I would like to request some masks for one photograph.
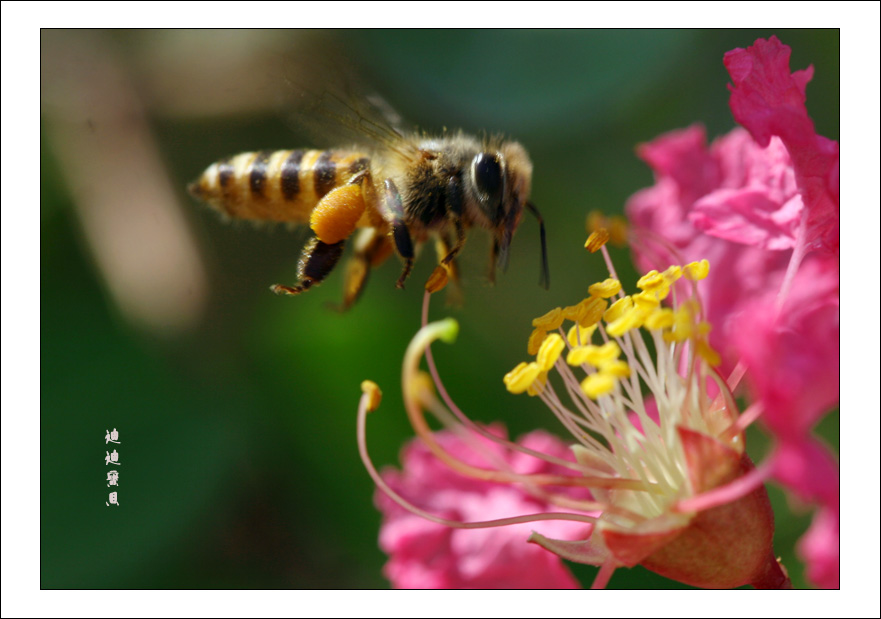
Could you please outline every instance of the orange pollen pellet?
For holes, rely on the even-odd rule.
[[[318,239],[327,244],[334,244],[347,238],[353,233],[361,216],[366,208],[360,186],[355,184],[338,187],[329,193],[322,199],[311,213],[310,224],[313,231]]]

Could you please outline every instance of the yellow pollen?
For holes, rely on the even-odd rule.
[[[580,349],[586,351],[584,361],[594,366],[599,367],[605,365],[618,359],[621,353],[621,350],[616,342],[611,341],[601,346],[596,346],[592,345],[586,346]]]
[[[667,282],[663,275],[654,270],[652,270],[641,277],[637,282],[636,286],[643,290],[652,290],[667,285]]]
[[[663,297],[659,297],[656,291],[646,291],[632,295],[632,298],[637,308],[651,310],[659,307],[660,301]]]
[[[578,307],[577,322],[580,327],[585,328],[591,327],[597,324],[603,316],[608,306],[608,301],[599,297],[588,297],[580,302],[576,307]]]
[[[674,323],[673,311],[668,308],[658,308],[646,318],[644,325],[647,329],[652,330],[668,329],[672,327]]]
[[[604,298],[609,298],[617,294],[621,289],[621,283],[617,279],[609,278],[604,281],[592,284],[589,288],[589,295]]]
[[[593,253],[594,253],[603,247],[607,243],[611,236],[608,230],[604,228],[598,228],[590,234],[585,244],[584,248]]]
[[[592,325],[587,327],[581,327],[578,325],[573,325],[570,329],[567,335],[567,340],[570,346],[574,348],[580,346],[584,346],[589,344],[593,334],[596,329],[596,325]]]
[[[565,343],[562,337],[556,333],[551,333],[543,342],[538,353],[536,361],[544,373],[553,368],[557,360],[565,347]]]
[[[579,305],[572,306],[567,306],[562,309],[564,320],[577,321],[578,314],[579,310]]]
[[[641,327],[652,310],[636,307],[630,309],[623,313],[616,319],[608,324],[606,328],[607,333],[613,337],[618,337],[631,330]]]
[[[693,262],[686,265],[683,269],[683,273],[686,279],[693,281],[698,281],[707,277],[710,266],[708,260],[704,259],[698,262]]]
[[[696,352],[709,366],[717,366],[721,361],[719,353],[712,348],[706,340],[701,339],[696,342]]]
[[[601,371],[617,378],[625,378],[629,377],[631,372],[628,364],[622,360],[616,360],[605,364],[601,367]]]
[[[611,243],[618,247],[624,247],[627,243],[629,230],[627,221],[624,217],[618,216],[611,216],[608,228],[611,235]]]
[[[537,363],[533,362],[530,363],[522,362],[505,375],[503,380],[508,391],[514,394],[519,394],[526,391],[538,377],[541,373],[541,368]]]
[[[673,325],[671,330],[664,333],[662,338],[667,342],[682,342],[690,338],[693,332],[693,315],[688,305],[684,304],[678,308],[673,312]]]
[[[633,308],[633,302],[630,296],[626,296],[613,303],[610,308],[603,313],[603,318],[608,322],[613,322],[622,316],[626,312]]]
[[[538,395],[543,392],[546,384],[547,378],[547,372],[541,372],[537,377],[533,383],[528,387],[527,392],[528,396],[534,396]]]
[[[382,395],[381,391],[377,384],[370,380],[364,380],[361,384],[362,392],[368,395],[369,397],[367,404],[367,409],[369,413],[377,409],[381,401]]]
[[[578,366],[588,362],[588,359],[592,356],[588,346],[579,346],[581,347],[572,348],[567,355],[567,364],[574,366]]]
[[[528,355],[536,355],[538,352],[542,343],[547,336],[547,331],[542,328],[535,328],[529,338],[527,348]]]
[[[607,216],[600,211],[594,210],[589,213],[586,220],[586,230],[588,234],[595,232],[602,228],[606,229],[610,235],[610,242],[617,247],[621,247],[625,246],[627,242],[628,226],[625,218],[617,215]]]
[[[556,329],[561,326],[564,319],[562,308],[558,307],[551,310],[544,315],[532,321],[532,326],[535,327],[544,329],[548,331]]]
[[[617,380],[611,375],[600,372],[589,376],[581,382],[581,388],[584,393],[592,399],[596,399],[601,396],[610,393],[614,388]]]
[[[676,281],[682,277],[682,268],[677,265],[672,265],[665,270],[662,274],[668,284],[672,284]]]

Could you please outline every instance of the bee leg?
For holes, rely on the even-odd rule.
[[[404,219],[404,210],[401,196],[394,182],[387,178],[384,182],[384,192],[381,211],[383,218],[391,228],[395,248],[404,261],[404,269],[396,284],[396,288],[404,288],[404,283],[412,269],[414,258],[414,253],[412,241]]]
[[[330,245],[321,241],[316,237],[312,237],[302,251],[298,267],[299,283],[293,287],[276,284],[270,289],[277,294],[298,295],[323,281],[336,265],[342,256],[345,240]]]
[[[374,228],[366,228],[360,231],[355,241],[355,251],[353,257],[348,261],[345,280],[343,301],[341,305],[334,307],[339,311],[346,311],[358,300],[366,284],[371,267],[375,267],[382,263],[393,251],[391,242],[387,235],[381,233]]]
[[[459,269],[456,261],[449,234],[442,232],[439,236],[436,243],[436,250],[440,261],[446,268],[453,285],[447,292],[447,305],[461,306],[463,299]]]

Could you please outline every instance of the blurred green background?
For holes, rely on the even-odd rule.
[[[604,270],[583,251],[585,214],[593,208],[619,214],[629,194],[652,183],[650,171],[634,156],[634,146],[664,132],[701,121],[711,139],[732,129],[723,53],[775,34],[792,49],[792,69],[815,66],[807,107],[821,135],[839,138],[839,34],[837,30],[588,31],[53,31],[41,32],[42,128],[41,185],[41,584],[43,588],[384,588],[383,555],[376,545],[380,516],[371,503],[374,489],[357,455],[354,423],[361,379],[371,378],[385,391],[383,403],[368,425],[370,451],[378,465],[397,463],[399,447],[412,435],[403,411],[399,380],[403,350],[418,327],[422,287],[435,258],[422,257],[404,292],[394,289],[400,265],[393,259],[374,272],[362,300],[344,316],[326,309],[341,298],[342,268],[305,296],[281,299],[268,292],[270,283],[293,283],[304,231],[226,223],[185,195],[185,185],[216,159],[245,150],[336,146],[311,143],[286,119],[284,79],[331,51],[357,61],[360,75],[419,128],[503,132],[526,145],[534,164],[533,198],[547,221],[552,285],[547,292],[537,286],[540,256],[537,224],[526,217],[513,244],[510,267],[493,288],[486,285],[487,236],[472,232],[462,260],[466,301],[459,309],[434,299],[432,317],[455,316],[462,330],[455,346],[434,346],[440,370],[454,399],[477,420],[503,420],[515,436],[539,426],[558,431],[550,414],[535,400],[507,394],[500,377],[524,357],[531,319],[558,305],[575,303]],[[775,548],[798,586],[806,586],[793,547],[810,522],[810,513],[771,487],[778,520]],[[115,427],[120,432],[119,507],[104,505],[107,498],[104,433]],[[611,588],[680,587],[639,567],[615,573]],[[821,424],[828,442],[838,446],[837,414]],[[749,452],[760,460],[768,442],[754,429]],[[632,278],[626,249],[613,253],[625,281]],[[583,584],[590,585],[595,569],[573,565]]]

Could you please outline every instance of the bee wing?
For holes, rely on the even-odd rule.
[[[325,148],[330,145],[339,146],[353,144],[379,150],[390,150],[404,157],[415,157],[416,149],[404,138],[408,132],[404,129],[401,117],[382,97],[366,88],[351,69],[344,70],[338,62],[330,66],[324,65],[319,69],[314,67],[310,74],[289,81],[295,103],[295,112],[292,121],[295,126],[302,129],[316,142],[316,146]]]

